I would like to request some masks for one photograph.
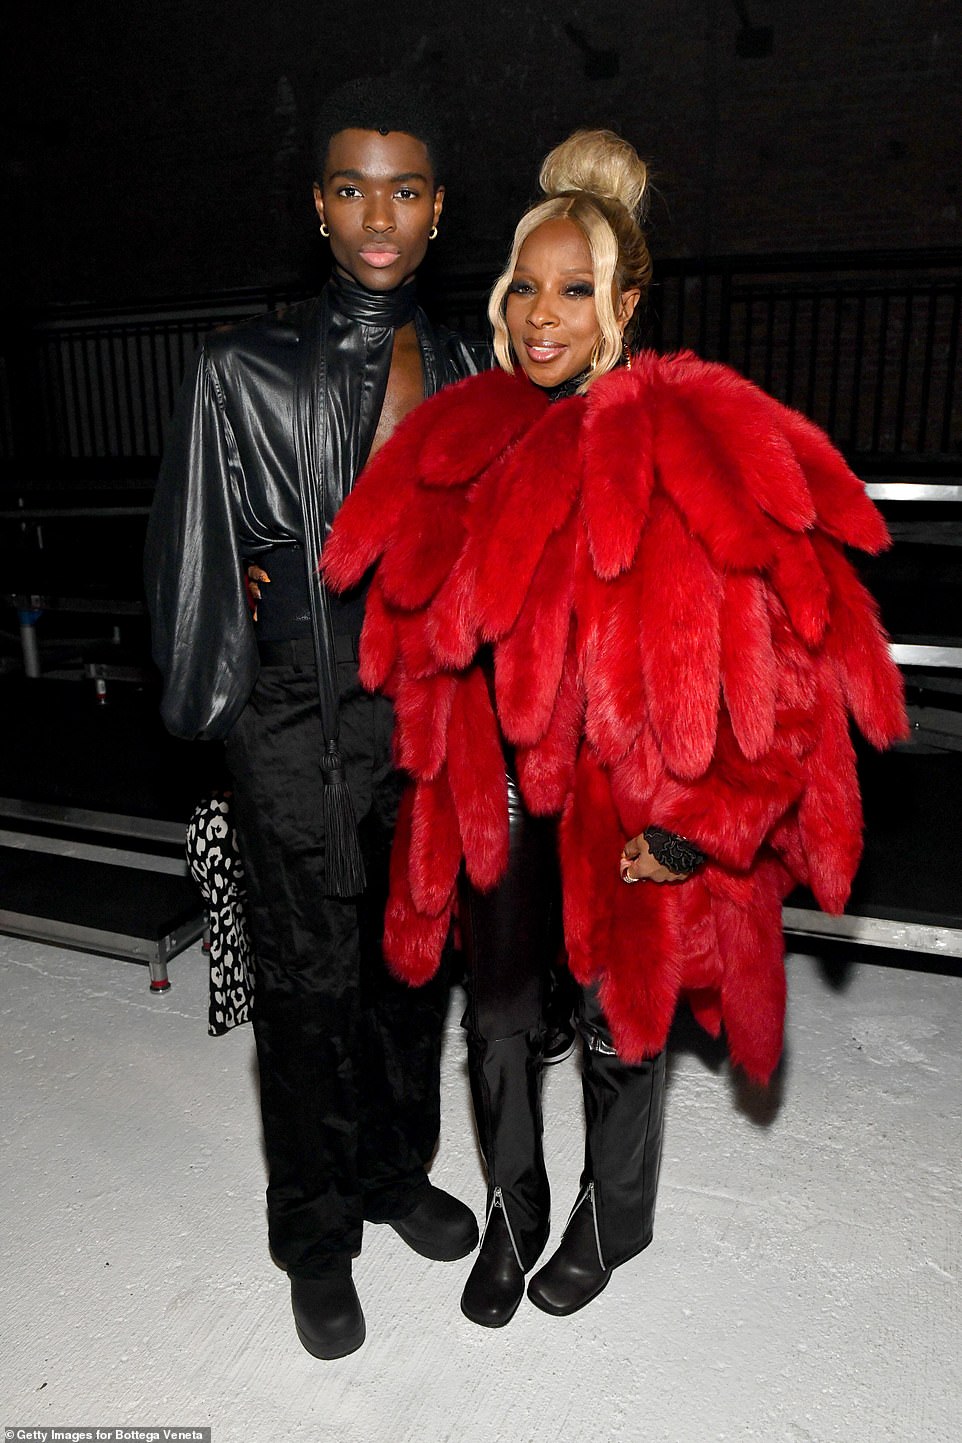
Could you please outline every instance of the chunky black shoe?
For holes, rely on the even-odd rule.
[[[576,1044],[577,1036],[575,1025],[571,1017],[548,1024],[544,1033],[543,1062],[546,1067],[565,1061],[573,1052]]]
[[[545,978],[544,1013],[544,1038],[543,1061],[546,1066],[562,1062],[570,1056],[576,1044],[577,1036],[575,1017],[578,1011],[580,990],[565,965],[560,963],[550,967]]]
[[[524,1273],[518,1263],[502,1207],[496,1206],[493,1210],[482,1241],[480,1251],[467,1280],[461,1299],[461,1311],[471,1321],[481,1326],[495,1328],[505,1326],[514,1315],[524,1294]]]
[[[437,1261],[454,1261],[467,1255],[477,1246],[479,1235],[476,1218],[467,1206],[449,1193],[429,1185],[414,1210],[402,1218],[389,1220],[389,1224],[408,1245],[421,1256]]]
[[[551,1258],[531,1279],[528,1285],[528,1298],[541,1310],[556,1316],[564,1316],[576,1312],[590,1302],[608,1285],[613,1269],[604,1266],[601,1260],[595,1224],[593,1196],[590,1187],[582,1202],[575,1209],[557,1250]]]
[[[345,1356],[360,1348],[366,1337],[366,1328],[363,1313],[350,1273],[336,1273],[319,1279],[291,1278],[291,1300],[297,1334],[304,1348],[316,1358],[330,1360]]]

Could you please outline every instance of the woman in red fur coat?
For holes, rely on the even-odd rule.
[[[331,586],[351,586],[374,567],[361,648],[361,679],[394,698],[399,759],[412,778],[395,839],[384,954],[412,985],[432,976],[456,909],[467,959],[469,1058],[476,1117],[489,1177],[488,1223],[461,1305],[474,1321],[496,1327],[510,1320],[548,1234],[548,1188],[541,1148],[539,994],[545,962],[554,835],[541,819],[556,817],[568,966],[579,984],[587,1154],[580,1191],[559,1248],[528,1284],[529,1298],[549,1314],[583,1307],[651,1237],[662,1129],[665,1039],[680,996],[752,1078],[768,1079],[781,1052],[785,996],[781,901],[799,881],[830,911],[843,908],[861,850],[861,811],[848,715],[879,748],[905,733],[902,687],[873,604],[842,551],[845,544],[876,552],[888,543],[884,522],[822,431],[727,368],[684,356],[632,355],[632,335],[651,269],[641,225],[646,169],[630,145],[608,132],[580,132],[550,154],[541,173],[545,199],[524,216],[489,307],[499,368],[441,392],[403,423],[340,511],[322,563]]]

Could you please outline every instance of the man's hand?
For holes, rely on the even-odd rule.
[[[261,598],[260,585],[265,584],[270,584],[270,578],[264,569],[255,564],[249,564],[246,571],[248,592],[254,604],[253,613],[253,619],[257,621],[257,604]]]

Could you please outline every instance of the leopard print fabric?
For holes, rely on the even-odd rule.
[[[231,817],[229,798],[220,794],[203,801],[195,810],[187,828],[186,851],[188,866],[201,891],[207,910],[210,976],[208,1032],[215,1037],[250,1019],[254,987],[254,954],[246,928],[244,874]]]

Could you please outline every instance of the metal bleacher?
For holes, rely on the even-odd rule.
[[[863,567],[893,635],[892,654],[904,672],[912,734],[909,741],[882,757],[860,749],[860,774],[866,817],[865,852],[846,913],[836,917],[820,912],[804,894],[794,894],[784,909],[785,932],[947,958],[962,958],[962,848],[959,837],[962,814],[962,522],[949,519],[962,500],[962,485],[938,481],[870,481],[868,491],[887,513],[895,542],[893,551]]]
[[[198,798],[222,785],[219,748],[181,743],[166,735],[159,720],[156,692],[138,684],[113,688],[105,704],[90,685],[51,676],[32,678],[13,673],[0,677],[0,709],[5,720],[4,746],[0,750],[0,931],[146,964],[154,992],[167,988],[167,962],[201,934],[205,919],[199,893],[186,874],[184,843],[186,824]]]

